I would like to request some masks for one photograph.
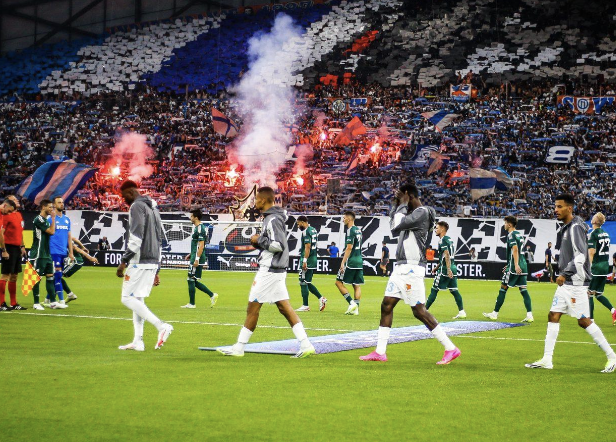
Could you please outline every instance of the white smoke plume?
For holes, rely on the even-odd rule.
[[[244,124],[236,141],[234,158],[244,166],[244,183],[248,189],[254,184],[276,186],[276,174],[284,164],[286,152],[293,139],[289,126],[294,123],[297,110],[294,106],[295,93],[292,86],[288,86],[281,79],[292,75],[293,61],[302,55],[287,49],[301,38],[302,29],[294,24],[292,18],[284,14],[279,14],[276,18],[273,27],[269,33],[258,33],[249,40],[249,69],[235,88],[240,111]]]
[[[147,164],[147,160],[155,155],[153,149],[146,143],[146,136],[136,133],[131,132],[122,134],[119,140],[112,150],[113,161],[116,165],[128,170],[128,179],[140,182],[144,178],[149,177],[153,172],[153,167],[149,164]]]

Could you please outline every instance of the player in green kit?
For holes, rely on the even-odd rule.
[[[299,280],[303,304],[296,311],[301,312],[306,311],[310,311],[309,302],[309,293],[313,293],[319,300],[319,310],[322,311],[326,308],[327,299],[321,295],[312,282],[313,274],[317,267],[317,241],[318,233],[315,228],[309,225],[308,218],[303,215],[297,218],[297,224],[302,233],[300,249],[301,266],[299,272]]]
[[[440,239],[438,247],[439,259],[439,264],[433,271],[435,277],[431,292],[426,303],[426,307],[427,311],[434,302],[438,294],[439,290],[449,290],[453,296],[459,311],[453,319],[466,319],[466,314],[463,307],[463,301],[458,289],[457,276],[457,267],[453,257],[455,254],[453,242],[447,234],[449,226],[445,221],[440,221],[436,223],[435,232]]]
[[[61,280],[64,292],[67,294],[66,299],[66,303],[79,299],[71,290],[66,281],[66,279],[72,276],[83,267],[84,261],[84,257],[94,264],[98,264],[97,258],[90,256],[88,252],[81,242],[81,241],[74,237],[71,237],[73,244],[73,248],[75,260],[74,261],[66,260],[63,269],[63,276]]]
[[[344,213],[343,222],[347,228],[347,232],[345,241],[346,245],[340,269],[337,275],[336,281],[336,285],[342,295],[349,304],[346,315],[358,315],[361,295],[361,287],[364,283],[363,272],[362,241],[362,231],[354,225],[355,215],[351,210]],[[352,298],[344,284],[352,284],[354,291],[354,298]]]
[[[603,294],[610,265],[609,260],[610,238],[609,234],[602,229],[605,219],[605,215],[600,212],[593,216],[591,221],[593,228],[588,241],[588,252],[591,265],[591,272],[592,276],[588,290],[590,309],[590,318],[594,319],[594,298],[611,311],[613,324],[616,324],[616,310],[607,298]]]
[[[55,210],[51,201],[46,199],[41,201],[40,206],[40,214],[33,220],[33,239],[32,246],[29,253],[29,260],[42,279],[45,278],[47,295],[51,302],[50,304],[55,308],[65,308],[66,304],[62,307],[55,302],[54,269],[50,252],[49,237],[55,233]],[[41,280],[33,288],[34,310],[44,310],[44,307],[40,304],[39,293]],[[51,216],[51,222],[46,221],[48,216]]]
[[[195,303],[196,288],[210,296],[210,307],[214,307],[218,299],[219,295],[213,292],[200,281],[202,275],[203,265],[207,265],[206,256],[204,252],[205,244],[208,234],[205,225],[201,223],[202,212],[198,209],[191,211],[190,219],[193,226],[191,240],[191,253],[184,258],[189,260],[189,268],[187,277],[189,293],[189,303],[180,308],[196,308]]]
[[[524,241],[524,237],[515,229],[517,224],[517,218],[513,216],[506,216],[504,219],[504,227],[507,232],[507,263],[503,270],[504,274],[501,283],[501,288],[498,295],[495,306],[494,311],[490,313],[483,313],[484,317],[494,320],[498,319],[498,313],[505,300],[506,293],[509,287],[518,287],[523,298],[525,307],[527,311],[527,316],[521,322],[533,323],[534,319],[532,313],[532,308],[531,299],[527,289],[527,264],[523,254],[521,252]]]

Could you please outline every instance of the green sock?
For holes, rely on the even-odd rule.
[[[522,294],[525,308],[528,313],[532,312],[532,305],[530,296],[527,290],[525,289],[521,289],[520,292]]]
[[[594,297],[596,296],[590,296],[589,299],[590,315],[590,319],[594,319]]]
[[[201,291],[206,293],[210,298],[213,297],[214,293],[206,286],[202,283],[198,281],[195,282],[195,287]]]
[[[453,296],[459,311],[460,311],[464,310],[463,306],[463,302],[461,294],[460,295],[459,290],[451,290],[451,292]]]
[[[53,277],[46,279],[46,284],[47,296],[50,300],[50,302],[55,302],[55,296],[56,298],[55,290],[54,281]]]
[[[61,283],[62,281],[62,286],[65,293],[71,293],[71,291],[67,283],[66,282],[65,278],[62,278]]]
[[[613,305],[611,303],[608,298],[603,295],[597,295],[596,297],[599,302],[603,305],[609,310],[611,311],[613,309]]]
[[[310,293],[314,294],[317,298],[318,299],[320,299],[322,296],[319,291],[314,284],[310,283],[307,286]]]
[[[188,280],[189,301],[189,302],[191,305],[195,305],[195,296],[196,292],[195,287],[195,281],[193,280]]]
[[[429,296],[426,303],[426,309],[428,310],[435,301],[436,299],[438,294],[438,290],[434,288],[432,288]]]
[[[309,297],[309,289],[307,285],[306,284],[302,284],[301,286],[300,284],[301,294],[302,298],[303,306],[307,306],[310,304],[308,303]]]
[[[349,293],[348,292],[342,295],[349,304],[350,304],[352,300],[353,302],[353,300]]]
[[[495,312],[499,312],[499,311],[503,304],[505,300],[507,289],[500,288],[499,292],[494,309]]]
[[[33,296],[34,304],[39,304],[40,302],[39,292],[40,288],[40,281],[34,285],[32,290],[33,292]]]

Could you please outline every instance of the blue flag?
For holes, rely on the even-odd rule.
[[[497,181],[496,176],[493,172],[477,168],[470,168],[470,191],[472,200],[474,201],[480,198],[494,193],[495,186]]]
[[[36,171],[22,182],[16,190],[17,194],[37,204],[43,200],[58,196],[62,197],[66,203],[73,197],[75,193],[83,187],[89,178],[93,176],[97,169],[83,164],[78,164],[71,160],[66,161],[54,161],[48,162],[39,167]]]

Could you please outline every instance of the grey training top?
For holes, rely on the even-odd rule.
[[[260,271],[266,271],[274,273],[285,273],[289,262],[289,251],[287,242],[286,225],[287,214],[285,210],[278,206],[274,206],[263,213],[264,216],[262,232],[258,239],[257,249],[261,250],[258,260]]]
[[[424,206],[419,207],[408,214],[408,206],[394,206],[390,213],[390,226],[392,234],[395,236],[399,234],[398,243],[396,251],[396,264],[409,264],[425,266],[427,261],[425,256],[426,246],[431,241],[433,224],[436,218],[436,212],[432,207]]]
[[[141,268],[158,268],[160,263],[163,234],[162,224],[158,210],[154,208],[152,200],[146,196],[140,196],[130,205],[129,214],[127,247],[122,259],[123,263]]]
[[[591,278],[590,263],[588,256],[587,235],[588,227],[581,217],[575,216],[572,221],[561,228],[561,241],[560,252],[558,262],[560,275],[565,276],[565,285],[588,286]]]

